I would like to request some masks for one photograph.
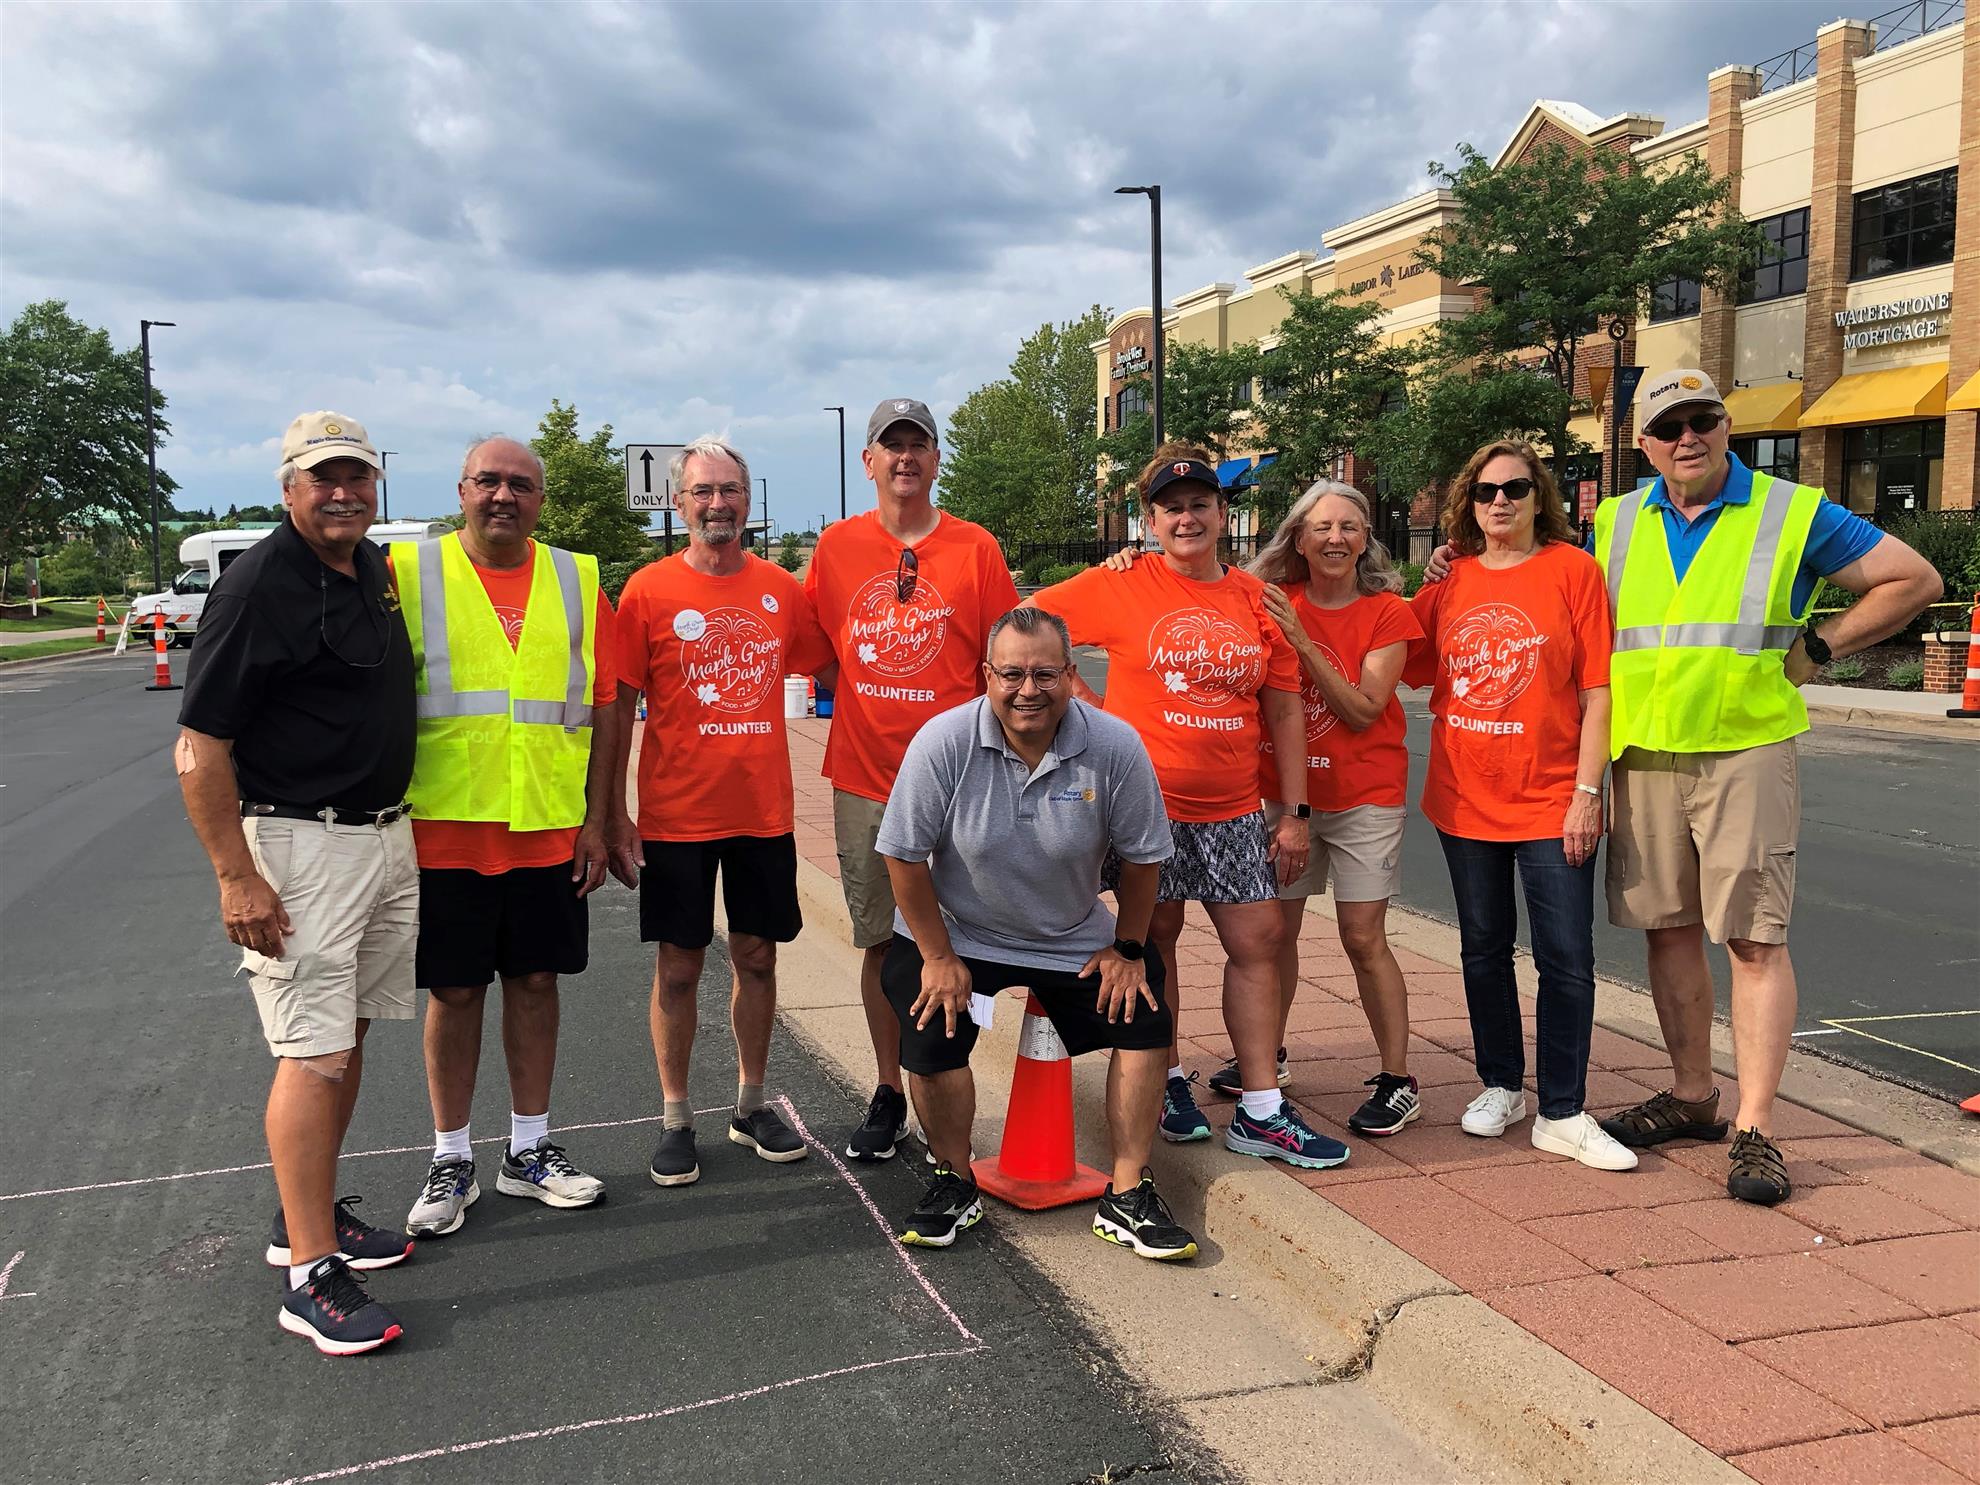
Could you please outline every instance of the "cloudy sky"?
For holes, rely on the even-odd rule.
[[[1147,302],[1146,205],[1111,188],[1156,180],[1165,187],[1165,284],[1171,296],[1299,248],[1318,250],[1322,231],[1416,191],[1462,139],[1494,154],[1539,95],[1684,123],[1704,115],[1706,73],[1811,42],[1840,0],[1551,0],[1368,4],[385,4],[14,4],[0,8],[0,313],[52,296],[130,345],[141,317],[178,322],[154,334],[154,365],[176,432],[161,457],[195,506],[270,500],[280,430],[297,411],[326,406],[359,417],[390,450],[394,515],[451,511],[461,446],[477,432],[531,432],[553,396],[577,403],[586,430],[610,421],[621,444],[725,433],[749,453],[778,524],[812,525],[838,505],[837,424],[825,404],[848,405],[850,508],[873,504],[857,465],[864,416],[881,396],[923,396],[943,418],[968,391],[1001,373],[1020,338],[1044,320]]]

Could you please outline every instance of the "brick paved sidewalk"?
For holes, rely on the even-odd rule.
[[[1774,1210],[1737,1203],[1724,1192],[1728,1144],[1664,1146],[1629,1173],[1600,1173],[1531,1148],[1525,1122],[1497,1141],[1466,1136],[1456,1122],[1476,1086],[1460,972],[1452,965],[1398,949],[1410,992],[1411,1068],[1423,1086],[1423,1117],[1388,1141],[1356,1136],[1344,1126],[1378,1063],[1331,918],[1310,911],[1301,943],[1302,986],[1289,1029],[1290,1095],[1323,1131],[1352,1145],[1351,1163],[1333,1171],[1280,1170],[1762,1482],[1980,1483],[1980,1180],[1800,1107],[1783,1104],[1777,1131],[1796,1194]],[[1180,947],[1185,1065],[1207,1074],[1231,1055],[1216,1002],[1221,953],[1205,916],[1193,905]],[[819,775],[829,720],[790,724],[799,854],[837,878],[830,787]],[[1669,1068],[1661,1049],[1597,1028],[1588,1080],[1589,1107],[1600,1114],[1633,1103],[1662,1087]],[[1205,1110],[1220,1129],[1234,1106],[1209,1096]],[[1722,1077],[1722,1108],[1737,1108],[1737,1085]]]

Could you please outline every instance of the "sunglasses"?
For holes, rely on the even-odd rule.
[[[913,600],[918,581],[918,559],[912,549],[903,548],[898,561],[895,577],[895,588],[898,602],[905,604]]]
[[[1725,418],[1724,412],[1719,410],[1704,410],[1682,418],[1676,417],[1664,418],[1648,426],[1644,431],[1651,437],[1665,443],[1676,443],[1687,427],[1694,434],[1704,436],[1715,430]]]
[[[1532,478],[1520,477],[1503,482],[1473,481],[1470,492],[1471,501],[1480,504],[1492,504],[1502,492],[1509,501],[1516,503],[1524,499],[1533,492],[1536,483]]]

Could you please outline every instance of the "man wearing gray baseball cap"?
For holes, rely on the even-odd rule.
[[[839,660],[839,683],[823,771],[833,784],[836,841],[854,946],[864,952],[860,992],[876,1059],[876,1088],[865,1121],[851,1136],[845,1153],[860,1161],[890,1159],[907,1131],[907,1104],[900,1066],[901,1026],[881,987],[880,968],[893,934],[895,902],[885,863],[874,848],[882,816],[908,744],[927,720],[985,693],[981,662],[991,624],[1018,604],[1018,595],[998,542],[986,529],[935,508],[931,496],[939,465],[939,428],[926,403],[910,398],[882,399],[869,418],[862,463],[875,488],[878,508],[838,522],[822,532],[804,584]]]
[[[1810,726],[1800,690],[1830,660],[1866,648],[1899,629],[1942,593],[1938,573],[1918,554],[1809,486],[1753,471],[1729,450],[1732,422],[1715,384],[1702,369],[1680,368],[1646,377],[1637,404],[1638,444],[1659,478],[1598,508],[1594,536],[1616,626],[1611,675],[1612,826],[1606,863],[1611,922],[1646,932],[1650,984],[1673,1066],[1673,1086],[1601,1123],[1614,1139],[1638,1149],[1672,1140],[1725,1138],[1710,1061],[1714,992],[1704,937],[1728,947],[1739,1099],[1727,1186],[1738,1199],[1770,1206],[1790,1195],[1790,1181],[1772,1135],[1773,1107],[1796,1014],[1796,982],[1787,947],[1800,809],[1795,738]],[[1861,597],[1818,628],[1807,620],[1823,579]]]

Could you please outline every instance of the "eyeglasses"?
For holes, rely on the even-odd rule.
[[[1049,692],[1057,689],[1065,674],[1065,667],[1040,667],[1027,669],[1019,667],[989,667],[989,673],[1005,688],[1015,691],[1022,688],[1028,677],[1039,691]]]
[[[918,559],[912,549],[903,548],[898,560],[895,578],[895,588],[898,602],[905,604],[913,600],[918,582]]]
[[[516,498],[525,499],[536,493],[537,485],[529,477],[505,476],[492,473],[479,473],[468,481],[484,494],[494,495],[505,483]]]
[[[1683,418],[1673,417],[1661,419],[1644,430],[1650,437],[1664,443],[1677,443],[1686,428],[1700,436],[1710,434],[1724,421],[1726,414],[1721,410],[1702,410]]]
[[[743,499],[748,495],[747,487],[739,483],[731,482],[717,486],[701,484],[690,487],[686,492],[689,499],[698,505],[707,505],[718,495],[733,503]]]
[[[1492,504],[1502,492],[1509,501],[1516,503],[1524,499],[1534,491],[1536,483],[1532,478],[1520,477],[1503,482],[1474,481],[1469,495],[1475,504]]]

